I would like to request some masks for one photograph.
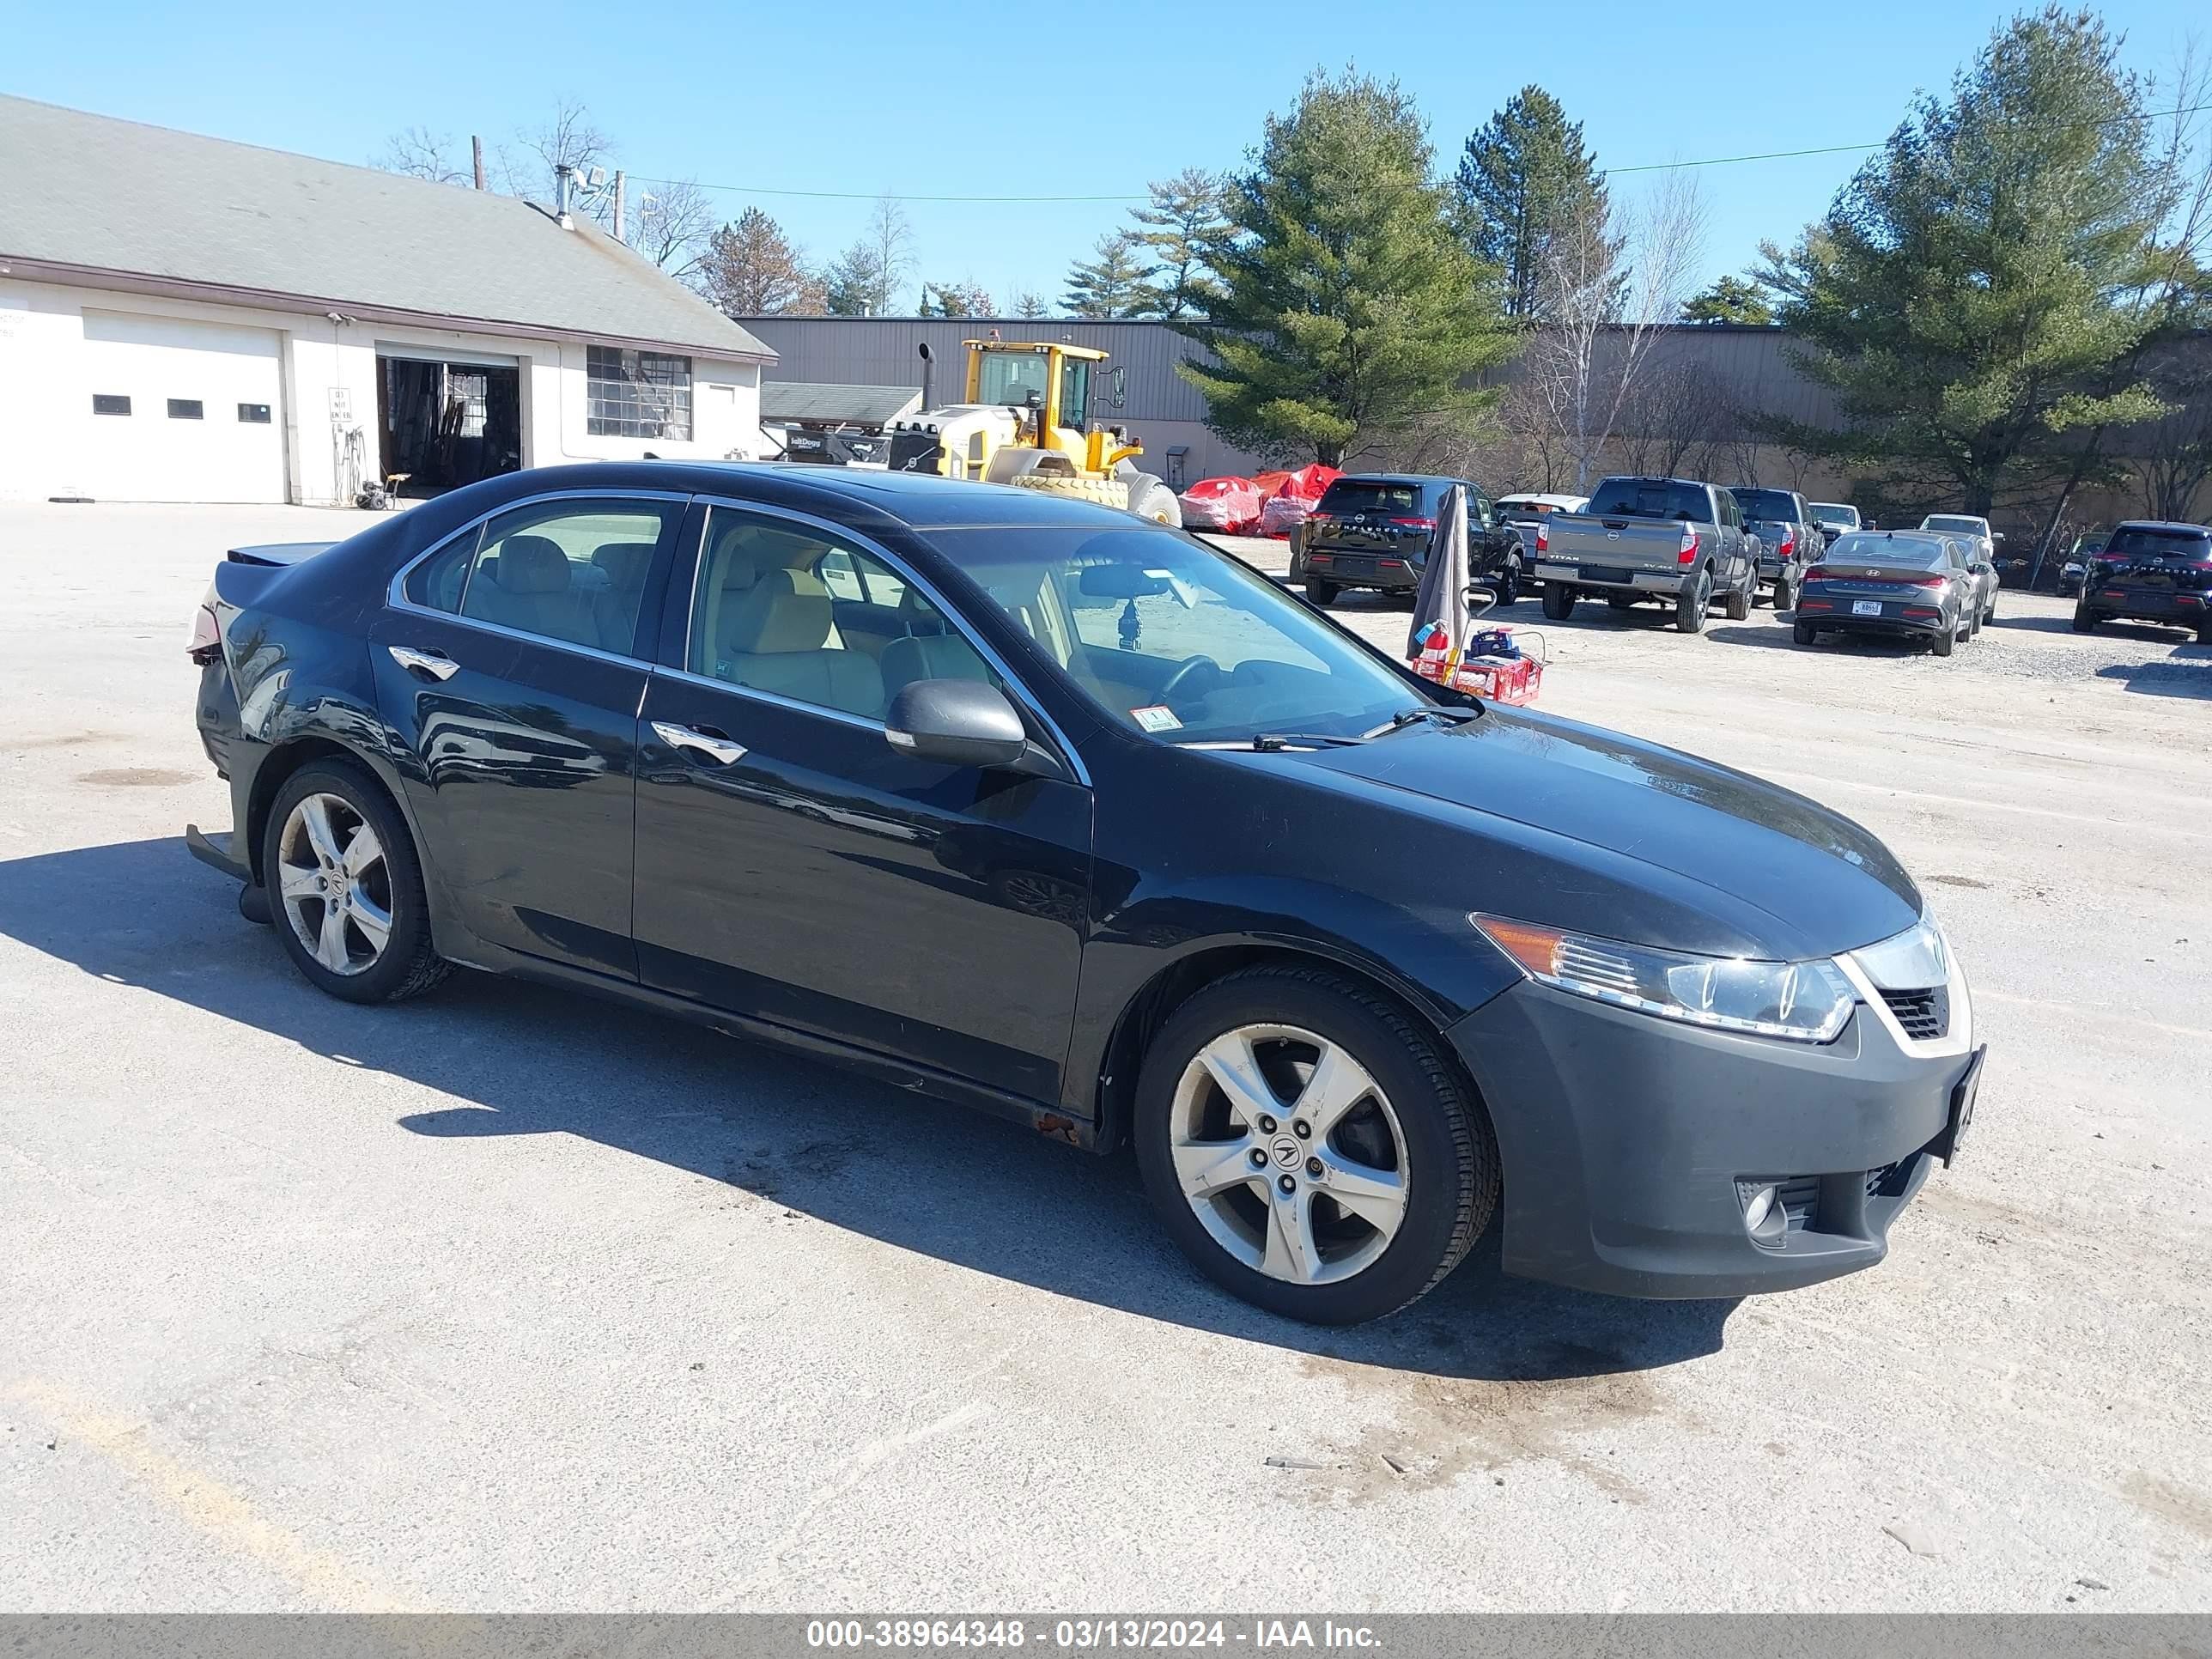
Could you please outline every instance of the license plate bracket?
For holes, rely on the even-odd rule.
[[[1959,1149],[1972,1121],[1987,1048],[1985,1044],[1977,1048],[1967,1067],[1951,1091],[1948,1123],[1936,1151],[1948,1169],[1955,1163]]]
[[[1882,611],[1881,602],[1875,600],[1854,600],[1852,605],[1852,615],[1866,617],[1879,617]]]

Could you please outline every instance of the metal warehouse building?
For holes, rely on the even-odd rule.
[[[759,455],[758,376],[773,357],[761,342],[617,241],[526,201],[0,96],[0,498],[352,504],[371,482],[404,473],[416,494],[521,467],[584,459]]]

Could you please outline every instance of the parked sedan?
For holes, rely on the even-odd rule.
[[[1468,481],[1433,475],[1350,475],[1332,481],[1306,521],[1292,574],[1316,605],[1328,606],[1346,587],[1410,594],[1418,588],[1447,494],[1455,488],[1467,491],[1469,567],[1473,580],[1492,591],[1499,605],[1510,605],[1520,594],[1525,562],[1522,539],[1512,527],[1500,522],[1483,491]]]
[[[1879,1261],[1891,1223],[1969,1124],[1982,1068],[1965,977],[1899,860],[1866,830],[1799,795],[1646,742],[1439,690],[1196,538],[1097,506],[1025,490],[839,469],[615,461],[502,477],[453,492],[325,549],[240,550],[218,566],[191,641],[207,752],[230,782],[235,833],[187,841],[233,878],[310,983],[358,1005],[428,992],[459,964],[583,991],[793,1048],[1100,1152],[1129,1141],[1162,1224],[1201,1272],[1268,1310],[1328,1323],[1383,1315],[1438,1283],[1499,1212],[1508,1271],[1632,1296],[1725,1296],[1802,1285]],[[904,1095],[884,1093],[883,1132],[901,1133]]]
[[[1934,655],[1949,657],[1956,642],[1976,631],[1984,589],[1966,544],[1951,537],[1906,532],[1861,532],[1838,538],[1819,565],[1808,571],[1796,608],[1792,636],[1798,645],[1811,645],[1824,633],[1882,635],[1925,640]]]
[[[2072,625],[2075,632],[2092,632],[2101,622],[2121,618],[2138,619],[2194,629],[2198,642],[2212,645],[2212,528],[2199,525],[2162,521],[2129,521],[2116,527],[2105,548],[2090,562],[2081,588]]]

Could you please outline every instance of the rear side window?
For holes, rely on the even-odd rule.
[[[416,604],[535,636],[623,655],[633,655],[645,586],[656,554],[672,539],[683,512],[683,502],[592,498],[536,502],[501,514],[479,528],[462,532],[410,571],[404,592]]]
[[[1713,508],[1705,489],[1691,484],[1666,480],[1608,479],[1592,497],[1586,512],[1592,516],[1638,518],[1696,522],[1713,522]]]
[[[1421,485],[1411,482],[1339,479],[1329,486],[1316,510],[1324,514],[1340,516],[1372,512],[1413,515],[1422,511]]]
[[[1758,489],[1737,489],[1730,492],[1746,519],[1794,522],[1797,518],[1796,498],[1788,491]]]
[[[2180,528],[2169,529],[2125,526],[2116,532],[2105,550],[2106,556],[2130,558],[2175,558],[2198,561],[2212,558],[2212,531]]]

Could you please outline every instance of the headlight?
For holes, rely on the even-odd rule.
[[[1534,978],[1549,986],[1608,1004],[1717,1030],[1811,1042],[1832,1041],[1848,1021],[1856,998],[1851,984],[1832,961],[1778,962],[1696,956],[1577,934],[1474,912],[1468,919],[1487,938]]]

